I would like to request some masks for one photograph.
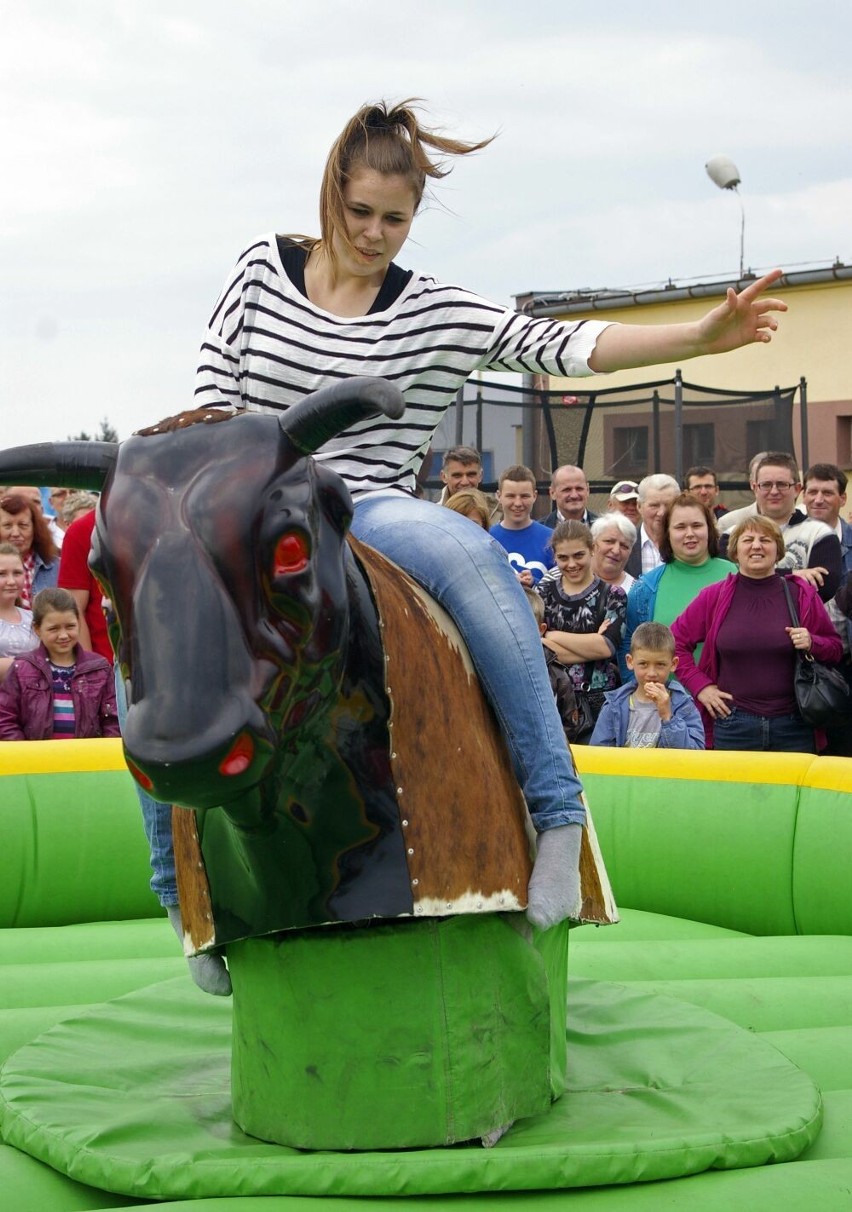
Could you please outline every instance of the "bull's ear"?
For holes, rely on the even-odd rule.
[[[38,484],[60,484],[66,487],[101,491],[116,461],[119,447],[118,443],[94,441],[70,441],[62,443],[43,443],[11,448],[0,452],[0,483],[7,484],[33,483]]]
[[[405,407],[404,398],[398,388],[386,380],[378,378],[362,377],[345,380],[315,392],[286,411],[281,418],[281,429],[301,454],[309,455],[320,449],[324,444],[357,422],[379,414],[395,419],[401,416]]]

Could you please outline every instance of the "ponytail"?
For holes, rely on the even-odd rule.
[[[488,146],[494,137],[472,143],[452,139],[420,124],[415,109],[418,98],[408,98],[392,108],[385,102],[362,106],[347,124],[333,145],[325,166],[320,195],[321,242],[327,255],[334,259],[333,238],[335,234],[352,249],[346,230],[343,189],[357,168],[367,168],[380,174],[402,176],[409,182],[414,196],[415,210],[419,207],[428,178],[440,179],[448,175],[452,166],[446,164],[447,158],[469,154]]]

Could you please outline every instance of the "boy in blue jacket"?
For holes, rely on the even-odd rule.
[[[630,651],[626,658],[628,670],[633,674],[633,679],[618,689],[608,692],[589,743],[593,745],[615,747],[705,749],[703,722],[692,697],[673,677],[677,664],[673,634],[667,625],[648,621],[638,626],[632,635]]]

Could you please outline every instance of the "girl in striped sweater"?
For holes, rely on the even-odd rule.
[[[581,791],[557,714],[534,620],[501,546],[462,516],[415,497],[416,475],[443,414],[468,376],[477,369],[583,375],[733,349],[752,341],[769,341],[783,302],[759,297],[778,275],[771,275],[728,297],[700,321],[674,325],[631,326],[595,321],[568,323],[527,317],[422,273],[403,270],[393,261],[407,238],[428,180],[444,177],[448,158],[477,151],[491,141],[464,144],[422,126],[410,102],[364,106],[348,123],[330,151],[320,191],[320,238],[267,235],[253,241],[240,257],[215,306],[204,337],[197,381],[198,405],[266,411],[285,410],[305,395],[344,377],[381,375],[400,386],[407,408],[398,422],[382,417],[361,421],[327,442],[315,457],[342,475],[356,503],[353,533],[397,563],[444,605],[465,637],[483,687],[501,724],[540,841],[529,893],[528,918],[543,928],[569,916],[577,903],[580,829],[585,819]]]

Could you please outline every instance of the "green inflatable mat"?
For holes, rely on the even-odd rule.
[[[704,1010],[637,989],[593,980],[572,983],[568,1017],[569,1092],[545,1113],[518,1123],[489,1151],[476,1144],[437,1149],[359,1153],[308,1152],[268,1144],[240,1133],[232,1121],[229,1081],[231,1008],[228,1001],[207,998],[182,978],[137,991],[56,1026],[9,1058],[0,1076],[2,1138],[82,1183],[138,1198],[169,1200],[246,1196],[383,1196],[544,1190],[664,1179],[716,1168],[746,1167],[793,1160],[817,1138],[823,1105],[812,1081],[767,1042]]]

